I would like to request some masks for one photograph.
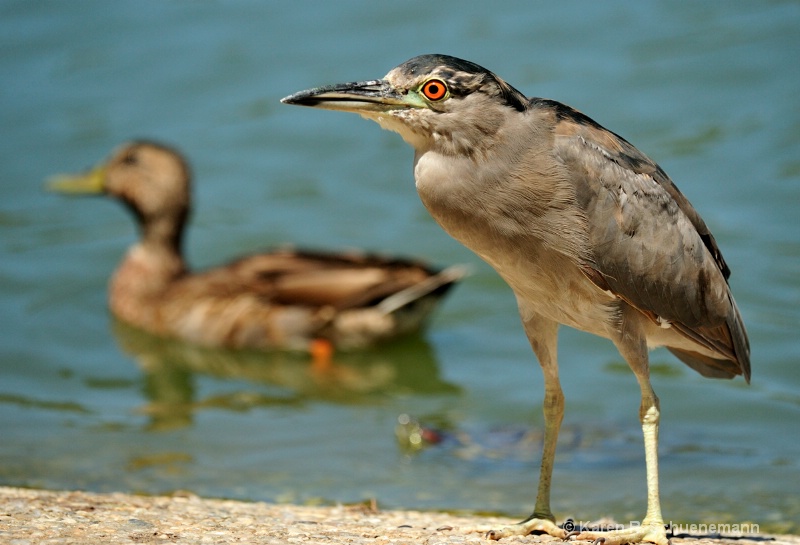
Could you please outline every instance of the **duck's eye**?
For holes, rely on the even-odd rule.
[[[134,165],[136,164],[138,160],[136,156],[133,152],[131,152],[124,155],[121,160],[122,163],[128,165]]]
[[[423,94],[428,100],[435,101],[441,100],[445,98],[448,90],[446,85],[442,80],[436,79],[430,79],[422,86],[421,90]]]

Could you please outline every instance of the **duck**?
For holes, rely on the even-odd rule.
[[[79,175],[58,175],[47,182],[51,191],[71,195],[103,195],[121,202],[132,214],[138,226],[139,239],[130,246],[109,281],[108,308],[116,319],[151,334],[216,348],[273,350],[283,349],[313,352],[364,348],[421,331],[444,296],[460,281],[466,272],[460,265],[437,269],[420,260],[354,250],[338,252],[281,247],[240,257],[222,265],[195,271],[189,267],[183,253],[183,240],[190,214],[192,174],[187,160],[175,147],[151,140],[134,140],[118,146],[103,163]]]

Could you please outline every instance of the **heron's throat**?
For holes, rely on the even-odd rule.
[[[416,150],[424,150],[430,148],[430,136],[425,133],[425,131],[409,120],[406,112],[399,111],[385,113],[371,112],[366,112],[361,114],[365,119],[369,119],[376,122],[382,128],[399,134],[403,139],[407,143]]]

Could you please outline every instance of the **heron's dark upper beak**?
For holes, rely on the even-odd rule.
[[[412,95],[401,93],[386,80],[371,80],[367,81],[337,84],[315,88],[298,92],[281,99],[282,103],[365,114],[386,112],[392,110],[416,107]]]

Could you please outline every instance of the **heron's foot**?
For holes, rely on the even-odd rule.
[[[574,540],[587,541],[592,541],[599,545],[620,545],[640,543],[644,542],[651,543],[658,545],[671,545],[666,535],[666,529],[663,523],[645,523],[638,526],[634,526],[627,528],[601,531],[583,530],[579,533],[573,532]]]
[[[547,519],[531,518],[519,523],[510,525],[494,530],[487,531],[486,538],[493,540],[498,540],[505,537],[529,535],[534,532],[543,533],[562,539],[566,539],[568,533],[562,528],[556,525],[553,521]]]

